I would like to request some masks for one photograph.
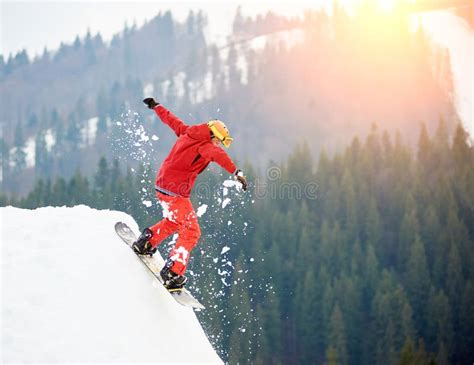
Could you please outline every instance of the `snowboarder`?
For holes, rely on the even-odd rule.
[[[178,239],[167,260],[160,274],[166,287],[170,289],[178,289],[184,287],[187,280],[185,273],[191,250],[196,246],[201,234],[196,214],[189,197],[196,178],[208,165],[212,161],[217,163],[236,178],[242,185],[243,190],[247,190],[247,183],[246,178],[219,144],[223,144],[227,149],[233,140],[230,136],[228,130],[223,122],[219,120],[214,120],[198,125],[189,126],[152,98],[147,98],[142,101],[167,125],[173,130],[178,138],[168,155],[163,162],[158,172],[155,185],[156,195],[162,205],[164,218],[153,226],[145,228],[132,247],[138,255],[153,255],[156,251],[158,245],[171,234],[178,233]]]

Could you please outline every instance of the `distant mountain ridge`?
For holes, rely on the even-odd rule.
[[[2,152],[3,188],[7,191],[25,192],[37,177],[70,176],[78,169],[90,172],[101,157],[121,156],[133,166],[140,162],[155,166],[169,149],[175,137],[140,103],[144,95],[152,95],[189,124],[199,123],[215,117],[226,121],[235,139],[230,153],[240,161],[250,160],[259,166],[265,166],[269,160],[280,160],[290,152],[294,144],[305,139],[310,143],[312,153],[318,155],[322,147],[333,154],[356,134],[367,135],[373,124],[390,131],[398,130],[402,138],[415,142],[421,121],[432,131],[442,118],[451,132],[459,119],[452,102],[453,87],[449,55],[433,47],[421,28],[414,33],[407,20],[380,14],[367,20],[367,15],[349,16],[343,7],[335,7],[331,16],[322,10],[306,12],[303,18],[287,19],[271,13],[253,19],[242,15],[239,9],[234,19],[232,36],[224,47],[206,43],[204,35],[206,16],[201,12],[190,12],[185,22],[176,22],[170,12],[159,14],[140,28],[126,28],[106,45],[99,36],[88,35],[70,45],[64,45],[54,54],[46,53],[32,64],[24,51],[0,65],[0,122],[3,132],[1,143]],[[150,153],[154,158],[140,161],[130,158],[132,150],[124,150],[117,141],[127,141],[124,125],[135,113],[138,124],[160,139]],[[93,118],[98,118],[95,138],[85,141]],[[35,161],[33,165],[25,163],[27,141]],[[262,44],[254,48],[250,41],[256,37]],[[47,149],[46,136],[55,144]],[[130,146],[137,151],[145,147]],[[296,27],[299,33],[293,38]]]

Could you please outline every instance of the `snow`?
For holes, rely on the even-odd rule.
[[[54,207],[26,210],[10,207],[0,209],[2,295],[1,318],[2,325],[1,348],[1,363],[45,362],[116,363],[120,362],[137,363],[141,362],[222,363],[209,342],[193,311],[178,304],[138,261],[131,251],[116,235],[113,227],[115,222],[120,220],[128,224],[138,233],[138,227],[135,221],[125,213],[106,210],[98,211],[85,206],[77,206],[72,208]]]
[[[35,158],[36,150],[35,152],[36,143],[34,138],[32,137],[31,137],[27,139],[25,146],[24,151],[26,155],[26,166],[29,167],[34,167],[35,165]]]
[[[241,183],[235,180],[233,180],[227,179],[229,180],[225,180],[222,184],[224,186],[224,190],[226,188],[230,188],[234,187],[238,190],[236,191],[241,191],[242,187]]]
[[[231,249],[227,246],[224,246],[221,251],[221,255],[222,255],[229,251]]]
[[[92,145],[94,144],[97,133],[97,129],[98,125],[99,117],[96,116],[87,120],[87,128],[82,130],[83,140],[88,142],[88,145]]]
[[[175,247],[174,246],[176,243],[179,236],[178,232],[177,234],[176,232],[172,237],[171,241],[168,243],[168,247],[169,246]]]
[[[225,208],[231,201],[231,199],[229,198],[225,198],[222,202],[222,208]]]
[[[456,108],[466,130],[469,131],[471,136],[474,136],[474,110],[473,105],[474,87],[474,69],[473,65],[474,53],[474,33],[465,21],[450,11],[444,10],[439,11],[427,12],[416,16],[412,21],[414,25],[418,25],[420,21],[424,29],[435,42],[449,51],[455,91],[453,96]]]
[[[180,98],[184,96],[185,94],[185,89],[184,82],[186,78],[186,73],[182,71],[180,71],[173,76],[173,82],[175,89],[175,97]],[[171,85],[171,80],[166,80],[161,83],[161,92],[165,97],[166,99],[169,95],[169,89]]]
[[[152,206],[152,202],[149,200],[146,200],[142,201],[142,204],[149,208],[150,207]]]
[[[196,213],[198,217],[200,217],[205,214],[206,210],[207,212],[208,205],[206,204],[202,204],[202,205],[198,207],[197,212],[198,213]]]
[[[45,137],[46,147],[48,151],[49,153],[55,144],[55,138],[52,129],[48,129],[45,134]]]

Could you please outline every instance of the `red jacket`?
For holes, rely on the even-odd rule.
[[[236,171],[236,167],[234,163],[224,150],[211,142],[211,136],[210,131],[206,123],[192,126],[188,126],[182,121],[160,104],[154,110],[158,117],[174,131],[178,138],[170,152],[163,162],[157,175],[156,182],[156,188],[163,192],[169,192],[184,197],[189,197],[197,176],[206,168],[211,161],[215,162],[232,174]]]

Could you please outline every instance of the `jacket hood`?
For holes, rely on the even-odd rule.
[[[207,124],[207,123],[191,126],[187,129],[186,134],[191,138],[197,140],[211,140],[211,136],[209,128]]]

